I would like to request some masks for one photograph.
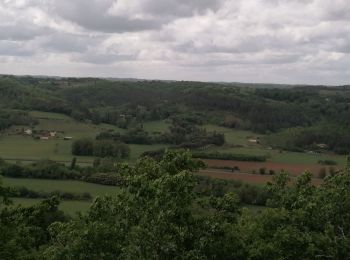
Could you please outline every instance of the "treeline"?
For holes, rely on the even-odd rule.
[[[52,197],[56,197],[61,199],[62,200],[68,200],[87,201],[91,201],[92,197],[90,193],[86,192],[81,193],[69,192],[65,192],[57,190],[51,192],[39,191],[35,191],[23,186],[24,187],[16,187],[11,189],[12,193],[11,192],[11,197],[29,198],[34,199],[38,198],[43,199],[48,199]]]
[[[107,157],[111,157],[123,159],[128,158],[130,154],[130,150],[129,146],[121,142],[108,140],[94,140],[86,138],[82,139],[75,140],[72,144],[72,154],[75,155],[86,156]]]
[[[178,118],[174,118],[172,124],[169,128],[170,130],[163,133],[155,133],[151,134],[145,131],[142,126],[129,129],[123,134],[116,132],[109,131],[100,133],[96,138],[98,140],[109,140],[131,144],[169,144],[175,147],[182,148],[189,148],[191,149],[203,147],[210,145],[222,146],[225,142],[225,138],[224,134],[215,132],[208,132],[205,128],[201,128],[191,122]]]
[[[14,104],[5,99],[3,104],[10,103],[12,107],[65,113],[79,120],[90,120],[95,123],[110,123],[125,128],[143,121],[165,119],[177,114],[182,116],[190,112],[204,113],[206,122],[217,121],[217,114],[233,115],[241,122],[243,126],[259,132],[276,131],[282,128],[304,125],[319,119],[314,117],[315,108],[301,107],[296,99],[294,103],[272,102],[266,101],[262,96],[247,92],[241,88],[232,86],[228,87],[219,84],[192,82],[168,82],[156,81],[134,82],[113,82],[99,79],[69,81],[69,84],[63,84],[64,80],[57,80],[56,88],[48,88],[37,82],[28,82],[29,87],[22,81],[15,78],[7,79],[2,78],[3,85],[11,84],[15,86],[15,94],[9,92],[8,88],[3,91],[5,97],[16,97],[15,100],[20,100],[20,104]],[[322,104],[317,91],[315,101]],[[224,125],[224,118],[219,120]],[[23,99],[22,95],[28,98]],[[46,100],[50,101],[49,105]]]
[[[81,179],[85,174],[77,165],[75,169],[71,169],[71,168],[59,163],[49,160],[43,160],[26,165],[6,163],[0,159],[0,174],[7,177],[18,178],[27,178],[50,179]]]
[[[350,128],[344,128],[339,125],[331,123],[323,122],[319,124],[311,127],[289,129],[279,133],[272,135],[268,137],[268,141],[270,145],[275,147],[293,151],[301,151],[305,150],[318,151],[322,151],[327,150],[332,151],[338,154],[350,154]]]
[[[43,160],[26,165],[23,165],[7,163],[0,159],[0,175],[13,178],[29,178],[44,179],[65,180],[69,179],[73,180],[77,180],[100,184],[118,186],[125,185],[125,181],[117,171],[124,166],[118,163],[112,158],[99,158],[94,161],[94,167],[81,167],[77,165],[74,157],[70,166],[69,166],[49,160]]]
[[[225,180],[217,179],[209,177],[201,176],[195,176],[197,183],[194,189],[198,196],[213,197],[224,197],[226,193],[232,192],[236,193],[242,203],[250,205],[266,206],[267,201],[271,198],[271,194],[269,192],[265,187],[243,183],[241,181],[231,180]]]
[[[32,126],[38,123],[38,121],[27,113],[23,111],[7,110],[1,110],[0,108],[0,131],[15,125]]]
[[[128,187],[122,188],[119,194],[113,197],[107,196],[96,199],[86,214],[81,214],[74,218],[67,218],[58,208],[59,203],[56,197],[27,208],[8,206],[9,191],[0,184],[0,259],[19,259],[23,258],[40,259],[315,259],[319,258],[336,259],[348,259],[350,255],[349,247],[350,217],[350,160],[345,170],[325,179],[321,186],[315,187],[311,182],[311,175],[307,173],[301,175],[292,183],[286,174],[276,175],[272,181],[266,188],[268,192],[267,207],[253,212],[242,207],[242,202],[236,193],[221,191],[221,186],[224,190],[226,185],[218,185],[218,196],[200,197],[195,189],[196,180],[191,172],[198,170],[198,164],[192,160],[189,153],[168,152],[160,162],[147,158],[141,159],[134,167],[125,167],[123,171],[128,180]]]
[[[209,159],[228,160],[245,161],[260,162],[264,162],[267,160],[267,156],[254,155],[240,154],[229,153],[213,152],[193,152],[193,158]]]
[[[206,123],[213,123],[230,127],[247,129],[263,133],[275,133],[287,128],[301,127],[307,129],[317,127],[320,122],[324,122],[333,128],[329,131],[320,129],[305,132],[295,144],[302,142],[302,149],[314,142],[329,140],[327,144],[331,150],[340,153],[348,152],[348,133],[350,129],[350,92],[347,88],[305,87],[298,87],[284,90],[272,88],[262,89],[246,88],[233,85],[193,82],[170,82],[156,81],[116,82],[99,79],[46,79],[11,77],[0,77],[0,106],[13,109],[36,110],[64,113],[82,121],[91,121],[95,123],[110,123],[131,131],[118,137],[128,143],[145,143],[149,144],[163,142],[174,144],[184,147],[193,148],[213,143],[219,146],[223,141],[223,137],[217,134],[206,132],[197,126]],[[167,135],[148,135],[143,131],[134,129],[143,122],[168,119],[174,121]],[[337,141],[340,135],[344,139],[343,143]],[[190,121],[187,115],[194,115]],[[320,130],[321,136],[314,135]],[[9,123],[2,123],[5,128]]]

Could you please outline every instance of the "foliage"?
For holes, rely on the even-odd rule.
[[[58,190],[50,192],[41,191],[37,191],[31,190],[23,186],[23,187],[15,187],[11,193],[11,197],[30,198],[37,198],[48,199],[52,197],[56,197],[63,200],[82,200],[91,201],[92,199],[92,195],[87,192],[82,193],[64,192]]]
[[[61,222],[67,220],[62,211],[57,209],[59,202],[56,198],[52,198],[39,203],[41,204],[26,208],[8,208],[0,209],[0,258],[5,260],[10,259],[36,259],[40,258],[40,248],[46,245],[50,239],[48,227],[53,223],[58,221]]]
[[[54,198],[29,208],[15,208],[1,207],[0,212],[0,259],[169,259],[313,259],[317,258],[346,259],[350,257],[350,173],[347,169],[327,178],[318,188],[311,184],[311,173],[304,173],[292,182],[285,173],[275,176],[267,188],[269,192],[268,208],[254,213],[240,208],[240,196],[235,192],[227,192],[225,185],[217,185],[219,193],[204,201],[196,189],[196,179],[191,172],[198,170],[198,162],[191,160],[191,153],[167,151],[162,160],[158,162],[148,157],[140,159],[135,166],[123,166],[121,172],[128,184],[114,197],[109,196],[97,198],[87,213],[75,219],[67,219],[57,208],[58,200]],[[208,214],[197,214],[194,210],[193,205],[199,205],[207,210]],[[208,186],[202,186],[202,192],[208,190]],[[236,182],[231,184],[240,187]]]
[[[194,152],[193,155],[194,158],[210,159],[229,160],[245,161],[264,162],[267,160],[266,156],[251,155],[239,154],[227,153],[213,152],[207,153],[209,152]]]
[[[36,119],[28,115],[28,113],[21,111],[12,111],[0,110],[0,130],[3,130],[13,125],[32,126],[38,123]]]
[[[128,158],[130,154],[130,148],[126,144],[119,142],[108,140],[98,140],[94,141],[90,139],[78,139],[73,142],[72,147],[72,155],[80,155],[89,156],[93,155],[102,158],[107,157],[124,158]]]
[[[27,165],[9,164],[4,164],[0,169],[0,174],[7,177],[20,178],[34,178],[55,179],[80,179],[85,174],[75,169],[71,169],[63,164],[57,163],[53,161],[49,160],[43,160]]]

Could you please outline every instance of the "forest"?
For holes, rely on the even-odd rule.
[[[199,147],[210,143],[219,144],[223,142],[223,137],[205,131],[200,126],[207,123],[211,123],[237,129],[243,129],[270,135],[269,144],[273,147],[294,151],[310,149],[316,144],[325,144],[329,150],[338,154],[348,154],[350,150],[350,89],[345,86],[334,87],[314,86],[298,86],[286,89],[268,88],[244,87],[226,84],[191,82],[141,81],[134,82],[112,81],[102,79],[44,78],[2,76],[0,80],[1,103],[0,112],[0,129],[19,123],[27,124],[35,124],[35,120],[29,117],[22,111],[20,116],[15,110],[27,111],[34,110],[62,113],[81,121],[90,121],[96,124],[105,123],[115,125],[129,131],[126,135],[112,137],[127,143],[171,143],[185,147]],[[148,121],[169,119],[173,123],[168,135],[147,134],[142,131],[142,124]],[[282,133],[284,142],[275,141]]]
[[[167,152],[159,162],[149,158],[140,159],[136,165],[123,167],[122,174],[128,184],[115,196],[106,196],[97,198],[86,213],[72,220],[58,209],[59,201],[57,195],[34,206],[26,208],[19,207],[11,208],[8,196],[15,191],[0,186],[1,203],[0,208],[0,259],[197,259],[345,259],[349,257],[350,207],[349,185],[350,181],[350,159],[346,168],[334,176],[326,178],[323,184],[317,188],[311,184],[310,174],[306,172],[292,184],[287,174],[276,175],[273,181],[267,185],[269,196],[267,202],[268,208],[262,211],[253,213],[240,207],[241,200],[236,193],[230,192],[219,195],[212,195],[206,200],[195,192],[196,180],[193,174],[201,165],[193,161],[189,152]]]
[[[118,81],[94,78],[63,78],[12,76],[0,76],[0,259],[346,259],[350,257],[350,160],[347,156],[350,152],[350,86],[292,86],[190,82],[184,81]]]

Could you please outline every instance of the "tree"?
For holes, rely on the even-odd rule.
[[[58,224],[52,225],[50,230],[53,237],[53,244],[44,252],[49,259],[65,259],[69,258],[82,259],[114,259],[119,258],[140,259],[172,259],[178,257],[192,259],[196,259],[218,255],[236,256],[242,253],[234,246],[224,246],[221,240],[216,241],[214,246],[209,246],[211,242],[223,236],[228,239],[224,243],[232,241],[231,233],[224,226],[220,226],[215,219],[207,219],[197,220],[191,211],[195,196],[194,190],[195,182],[191,172],[198,169],[198,163],[192,160],[188,152],[177,153],[168,151],[159,163],[149,158],[140,159],[134,168],[127,167],[125,173],[128,177],[128,188],[115,197],[107,197],[97,199],[86,216],[81,219],[64,224]],[[233,195],[228,195],[224,198],[216,202],[217,209],[225,215],[223,219],[230,219],[235,216],[237,209],[237,198]],[[201,243],[201,239],[205,244]]]
[[[75,140],[72,144],[72,154],[74,155],[87,156],[91,156],[93,153],[93,140],[86,138],[82,139]]]
[[[327,175],[326,168],[322,167],[319,171],[318,176],[320,179],[324,179],[326,176]]]
[[[73,157],[71,162],[70,169],[73,170],[75,168],[77,159],[75,158],[77,157]]]

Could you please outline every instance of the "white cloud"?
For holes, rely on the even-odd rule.
[[[336,84],[345,84],[350,82],[350,6],[346,0],[161,0],[5,0],[0,0],[0,56],[2,73],[51,74],[86,76],[137,77],[148,78],[229,81]]]

